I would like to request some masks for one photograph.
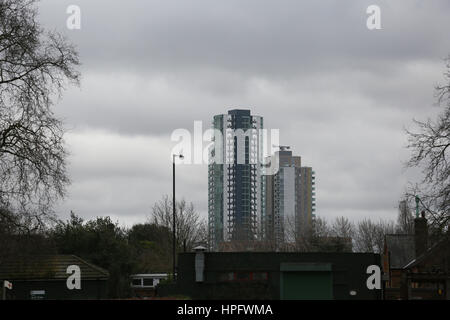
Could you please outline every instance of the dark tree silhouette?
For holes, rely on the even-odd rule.
[[[70,218],[67,222],[59,222],[50,232],[50,236],[57,249],[58,254],[74,254],[109,271],[108,289],[110,298],[120,298],[129,296],[129,276],[133,269],[135,258],[135,250],[129,243],[126,229],[119,226],[117,222],[113,222],[109,216],[105,217],[100,217],[86,221],[72,212]]]
[[[193,250],[191,249],[199,244],[205,245],[207,241],[207,229],[205,220],[201,218],[199,214],[195,209],[192,203],[188,203],[184,199],[176,202],[176,236],[178,250],[184,250],[184,246],[187,251]],[[167,195],[164,195],[161,200],[154,204],[149,222],[158,226],[162,226],[172,231],[173,210],[172,202]]]
[[[420,186],[411,192],[410,197],[418,193],[421,200],[420,204],[424,207],[431,219],[433,224],[442,228],[448,228],[450,221],[450,57],[446,59],[445,84],[436,86],[435,90],[437,99],[437,104],[443,107],[443,110],[434,121],[430,119],[424,122],[416,120],[414,122],[418,128],[417,132],[407,131],[409,142],[408,146],[412,151],[412,156],[408,163],[410,167],[423,167],[424,178]]]
[[[0,206],[12,210],[19,218],[14,221],[30,227],[42,224],[49,211],[54,200],[64,196],[65,188],[70,181],[66,173],[66,152],[63,141],[64,130],[61,121],[57,119],[51,109],[54,100],[58,99],[67,85],[79,83],[80,75],[76,69],[79,64],[78,54],[73,46],[60,34],[43,30],[37,20],[37,11],[35,7],[35,0],[0,0]]]
[[[402,199],[399,203],[399,209],[397,218],[396,233],[401,234],[414,234],[414,217],[413,215],[406,197],[406,199]]]

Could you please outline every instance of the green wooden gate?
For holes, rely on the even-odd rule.
[[[333,289],[332,270],[330,264],[320,264],[286,263],[282,263],[280,269],[280,299],[289,300],[328,300],[333,299]]]

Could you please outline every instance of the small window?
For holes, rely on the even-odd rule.
[[[153,286],[153,279],[151,278],[144,278],[143,281],[143,286]]]

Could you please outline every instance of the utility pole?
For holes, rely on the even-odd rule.
[[[178,158],[182,159],[185,157],[181,154],[177,155],[173,153],[173,163],[172,161],[173,167],[173,205],[172,203],[173,209],[173,220],[172,224],[173,232],[173,280],[177,279],[176,278],[175,273],[176,275],[176,208],[175,187],[175,157],[180,157]]]

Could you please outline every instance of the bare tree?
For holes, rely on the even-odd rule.
[[[357,224],[357,231],[355,240],[356,250],[358,252],[372,252],[376,251],[376,243],[375,239],[376,227],[374,223],[371,220],[365,219]]]
[[[330,235],[330,229],[326,220],[320,217],[318,217],[313,221],[312,232],[314,237],[329,237]]]
[[[196,212],[192,203],[187,203],[184,199],[176,203],[176,219],[175,223],[176,231],[177,247],[180,248],[186,247],[187,250],[191,250],[196,244],[206,244],[207,240],[207,228],[206,221],[200,217],[200,215]],[[154,204],[151,217],[150,222],[160,226],[163,226],[172,231],[173,211],[172,202],[167,195],[164,195],[161,200]]]
[[[413,234],[414,232],[414,217],[412,213],[409,205],[408,200],[405,199],[400,201],[399,206],[399,210],[397,219],[396,232],[396,233],[403,234]]]
[[[407,131],[409,142],[408,146],[412,151],[412,155],[407,165],[411,167],[423,167],[424,177],[421,185],[414,192],[420,196],[421,204],[430,216],[432,223],[447,229],[450,221],[450,55],[446,62],[446,70],[444,74],[446,83],[443,85],[437,85],[435,89],[437,101],[437,104],[444,107],[444,110],[440,113],[435,121],[429,119],[425,122],[414,120],[415,124],[418,128],[417,132]]]
[[[283,225],[282,233],[283,239],[276,239],[275,235],[265,241],[265,245],[267,250],[278,251],[302,251],[302,240],[304,235],[296,222],[295,215],[289,214],[284,218]]]
[[[316,217],[311,224],[310,228],[305,229],[300,232],[296,234],[294,250],[301,252],[328,251],[329,247],[328,245],[330,242],[331,230],[326,220],[320,217]]]
[[[352,223],[347,219],[349,218],[341,217],[337,217],[334,221],[331,227],[331,234],[335,237],[350,238],[351,240],[354,236],[355,231],[353,223]]]
[[[387,234],[391,234],[395,233],[395,227],[393,222],[380,220],[377,224],[369,219],[365,219],[357,223],[355,235],[355,252],[372,252],[379,253],[383,252],[385,236]]]
[[[12,208],[17,215],[24,212],[17,221],[21,223],[29,218],[40,223],[49,211],[54,200],[64,196],[69,179],[66,173],[66,152],[63,141],[64,130],[61,121],[57,119],[51,109],[54,100],[59,97],[67,84],[78,84],[80,75],[75,69],[79,64],[76,49],[57,33],[44,31],[37,21],[37,11],[35,7],[35,0],[0,0],[0,206]]]

